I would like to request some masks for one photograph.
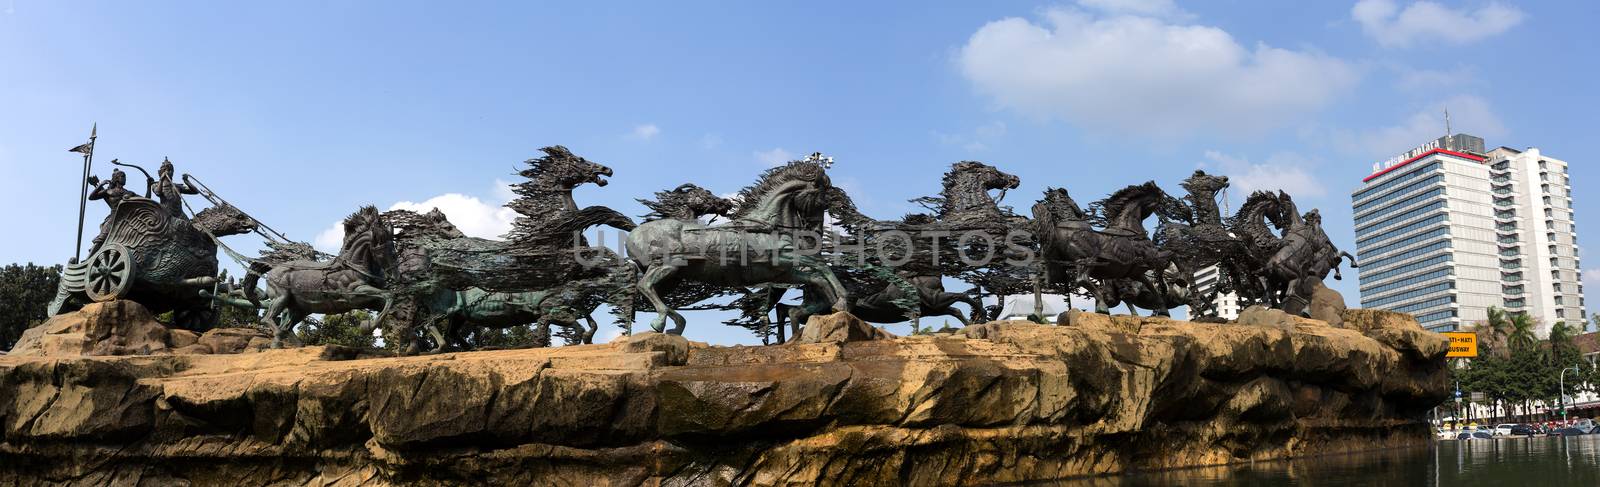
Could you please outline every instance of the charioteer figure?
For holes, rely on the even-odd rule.
[[[187,218],[183,210],[182,195],[187,194],[200,194],[197,189],[183,182],[174,181],[174,165],[165,157],[158,171],[158,179],[153,186],[153,190],[162,207],[166,209],[169,214],[181,218]]]
[[[119,204],[128,197],[135,197],[139,195],[125,188],[127,175],[119,169],[113,169],[111,177],[107,180],[102,181],[94,176],[90,176],[88,182],[94,186],[87,198],[91,200],[104,200],[111,211],[100,226],[100,233],[92,241],[91,248],[97,248],[103,241],[111,223],[112,215]]]

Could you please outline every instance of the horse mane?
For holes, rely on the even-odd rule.
[[[705,190],[693,183],[686,183],[672,189],[654,192],[655,199],[635,199],[642,205],[651,211],[642,217],[647,221],[671,218],[679,218],[690,213],[684,191],[696,189]]]
[[[1157,209],[1157,214],[1164,224],[1170,221],[1191,224],[1195,224],[1195,216],[1189,205],[1184,203],[1181,199],[1170,195],[1164,195]]]
[[[852,198],[841,188],[834,186],[830,186],[824,190],[828,205],[828,213],[842,226],[853,233],[866,229],[878,221],[861,213],[854,204]]]
[[[742,189],[734,199],[738,204],[732,214],[734,218],[744,217],[759,206],[763,197],[782,184],[795,177],[809,177],[813,178],[824,174],[824,168],[818,163],[801,160],[796,160],[767,170],[762,173],[756,183]]]
[[[574,160],[584,160],[577,156],[564,146],[560,145],[552,145],[540,149],[545,155],[537,158],[529,159],[524,161],[529,167],[518,172],[518,174],[528,179],[528,183],[523,184],[547,182],[542,179],[546,174],[557,170],[559,164],[567,164]]]
[[[394,230],[398,230],[401,238],[406,239],[442,236],[442,230],[446,228],[459,232],[459,228],[455,227],[446,217],[436,221],[432,218],[432,213],[440,211],[436,208],[427,214],[403,209],[399,209],[387,211],[380,214],[380,219]]]
[[[1128,204],[1152,192],[1163,193],[1153,180],[1141,184],[1128,186],[1118,190],[1105,199],[1091,204],[1089,212],[1091,220],[1097,225],[1103,227],[1107,226],[1114,217],[1122,213]]]
[[[1277,208],[1280,202],[1278,194],[1267,191],[1255,191],[1241,204],[1237,214],[1227,218],[1230,227],[1258,224],[1263,223],[1254,219],[1269,215],[1272,210]],[[1260,212],[1253,217],[1250,215]]]

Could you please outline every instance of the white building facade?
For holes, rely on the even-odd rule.
[[[1211,301],[1218,317],[1229,320],[1236,320],[1241,310],[1239,298],[1236,293],[1220,293]],[[1204,295],[1209,294],[1211,289],[1215,287],[1220,276],[1218,266],[1208,266],[1195,272],[1195,291]]]
[[[1451,331],[1486,319],[1489,306],[1530,314],[1540,321],[1539,335],[1543,337],[1557,320],[1578,326],[1585,320],[1566,163],[1540,154],[1537,148],[1520,151],[1502,147],[1485,152],[1482,138],[1459,134],[1440,138],[1379,165],[1352,194],[1362,307],[1411,313],[1430,331]]]

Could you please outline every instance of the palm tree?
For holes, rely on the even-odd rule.
[[[1513,350],[1526,350],[1534,346],[1537,341],[1534,330],[1536,324],[1532,316],[1526,313],[1515,313],[1510,316],[1510,331],[1506,338],[1508,346]]]
[[[1506,351],[1502,347],[1510,328],[1510,323],[1507,318],[1507,314],[1503,309],[1491,306],[1487,311],[1487,319],[1475,325],[1475,329],[1484,335],[1481,340],[1486,351]]]

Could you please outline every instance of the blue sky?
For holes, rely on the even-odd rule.
[[[97,172],[105,176],[111,157],[153,168],[165,155],[239,206],[297,239],[314,240],[359,205],[442,206],[471,233],[493,234],[506,223],[504,182],[540,147],[558,143],[617,170],[610,187],[581,189],[577,201],[645,213],[632,199],[691,180],[718,192],[734,192],[774,161],[822,150],[838,159],[833,175],[869,215],[891,219],[918,208],[905,200],[938,192],[942,171],[958,160],[983,160],[1023,178],[1007,202],[1025,208],[1045,186],[1066,186],[1081,200],[1152,178],[1169,188],[1196,167],[1232,175],[1236,190],[1284,188],[1306,207],[1320,207],[1335,243],[1353,250],[1348,196],[1373,163],[1442,134],[1446,106],[1456,130],[1484,136],[1492,146],[1535,147],[1570,162],[1578,189],[1597,176],[1585,148],[1597,124],[1593,20],[1600,11],[1594,2],[1388,1],[1339,2],[1088,0],[1077,2],[659,2],[538,5],[443,2],[89,2],[0,0],[0,168],[5,176],[0,262],[63,263],[72,253],[80,160],[65,151],[100,123]],[[742,333],[703,320],[688,331],[692,338],[724,343],[742,340]],[[1579,190],[1575,198],[1580,230],[1592,227],[1599,202]],[[1353,278],[1334,285],[1355,302]],[[1589,261],[1588,283],[1600,281],[1600,268]],[[91,205],[91,230],[105,212]]]

